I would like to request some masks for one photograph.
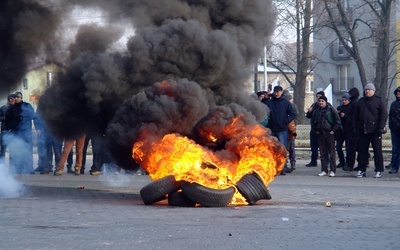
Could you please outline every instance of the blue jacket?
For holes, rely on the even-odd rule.
[[[288,124],[297,117],[294,109],[290,102],[282,96],[278,98],[273,97],[265,103],[267,104],[267,105],[270,109],[270,115],[268,125],[267,127],[271,129],[271,131],[276,132],[288,131]]]

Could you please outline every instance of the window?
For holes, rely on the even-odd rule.
[[[339,56],[343,56],[345,52],[344,50],[345,50],[343,43],[339,40],[341,39],[338,39],[338,54]]]
[[[312,92],[313,81],[308,81],[306,84],[306,93],[312,93],[313,91]]]
[[[24,89],[28,89],[28,82],[27,78],[25,78],[22,80],[23,86]]]
[[[56,83],[57,83],[58,79],[59,72],[47,72],[47,86],[50,86]]]
[[[338,88],[340,92],[344,92],[348,90],[349,89],[348,76],[348,71],[349,65],[338,65],[338,76],[339,74],[338,83]]]

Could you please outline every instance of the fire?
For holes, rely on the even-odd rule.
[[[232,119],[230,123],[226,124],[218,134],[204,131],[198,131],[211,143],[226,143],[224,149],[213,151],[209,147],[201,145],[192,140],[187,137],[177,134],[167,134],[160,140],[147,140],[145,135],[139,137],[133,148],[133,157],[149,174],[151,179],[156,180],[172,174],[176,180],[184,180],[190,182],[195,182],[210,188],[221,189],[233,186],[245,175],[254,172],[258,173],[266,185],[272,181],[277,173],[283,168],[287,154],[285,148],[276,138],[269,135],[269,130],[258,124],[250,125],[245,124],[243,114]],[[246,204],[245,200],[237,190],[231,204]]]

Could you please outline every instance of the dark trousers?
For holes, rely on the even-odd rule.
[[[319,149],[318,142],[318,136],[314,131],[310,131],[310,138],[311,156],[311,162],[313,163],[317,163],[318,157],[318,147]]]
[[[333,134],[325,133],[321,133],[316,136],[318,136],[318,140],[321,158],[321,171],[328,173],[328,162],[330,166],[330,170],[336,173],[336,162],[335,141],[334,136]]]
[[[349,149],[347,157],[348,159],[348,166],[351,168],[353,168],[355,164],[356,156],[356,154],[358,150],[359,134],[357,133],[350,133],[349,136]]]
[[[345,134],[344,138],[345,139],[336,141],[336,151],[339,158],[339,163],[343,165],[346,164],[348,164],[349,148],[349,136]],[[344,142],[345,144],[346,158],[343,151],[343,146]]]
[[[375,172],[382,172],[384,171],[383,164],[382,141],[382,136],[378,134],[374,133],[369,133],[371,134],[360,134],[358,146],[359,152],[359,158],[358,156],[359,163],[358,168],[365,173],[367,165],[369,165],[369,147],[371,143],[373,150],[374,154]]]
[[[32,134],[32,130],[26,131],[17,131],[8,133],[7,138],[7,144],[9,148],[10,160],[10,169],[12,173],[22,174],[29,173],[33,172],[33,151]]]
[[[0,138],[0,161],[4,162],[5,160],[5,156],[7,147],[5,139],[6,135],[7,132],[5,131],[1,131]]]

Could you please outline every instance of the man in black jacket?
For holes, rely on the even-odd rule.
[[[10,158],[10,167],[13,172],[19,174],[29,173],[34,174],[33,167],[33,154],[32,131],[32,120],[35,119],[35,113],[33,108],[30,104],[23,101],[22,98],[23,97],[21,92],[15,92],[15,104],[10,107],[6,115],[6,128],[9,134],[12,139],[8,144],[9,148]]]
[[[392,150],[392,157],[391,161],[392,165],[390,171],[389,169],[389,174],[391,174],[398,173],[400,162],[400,87],[399,87],[395,89],[394,94],[396,98],[396,100],[392,102],[389,113],[389,127],[391,132]]]
[[[352,122],[352,133],[359,133],[359,170],[356,176],[359,177],[366,177],[366,168],[369,162],[369,146],[371,143],[374,152],[375,172],[375,178],[380,178],[382,173],[384,170],[383,164],[382,143],[382,134],[385,133],[385,127],[388,114],[384,103],[381,98],[375,95],[375,87],[372,83],[368,83],[364,89],[364,96],[358,102],[356,106]]]

